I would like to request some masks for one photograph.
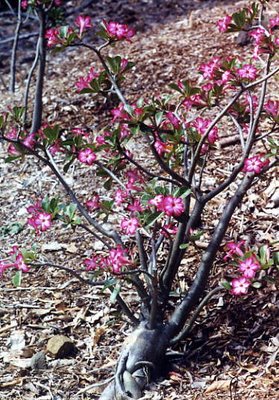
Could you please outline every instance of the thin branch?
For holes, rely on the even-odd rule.
[[[18,37],[18,41],[19,41],[31,38],[39,35],[37,34],[39,33],[33,33],[35,32],[21,35]],[[3,44],[8,43],[14,41],[14,37],[15,36],[4,39],[0,40],[0,45]]]
[[[171,346],[172,345],[177,343],[180,341],[185,339],[192,329],[193,325],[200,313],[203,308],[212,297],[217,293],[224,290],[224,287],[218,286],[211,290],[203,299],[200,303],[195,311],[189,321],[184,327],[182,331],[175,337],[170,341]]]
[[[222,240],[227,229],[232,216],[237,206],[239,205],[247,191],[251,186],[255,176],[255,174],[247,174],[232,197],[228,202],[216,227],[212,236],[209,244],[204,254],[193,283],[188,292],[184,297],[179,305],[178,305],[170,318],[167,330],[171,337],[175,337],[182,329],[192,308],[196,305],[205,288],[214,260]]]
[[[126,153],[121,146],[121,145],[118,139],[117,142],[117,146],[118,150],[125,158],[128,161],[134,165],[144,173],[152,178],[155,178],[161,181],[163,181],[175,184],[176,185],[178,185],[178,182],[173,180],[172,179],[163,177],[157,174],[153,173],[145,168],[140,164],[132,158],[127,154]]]
[[[14,37],[14,40],[13,44],[11,57],[10,72],[10,80],[9,91],[13,93],[14,93],[15,89],[15,85],[16,67],[16,56],[18,45],[19,34],[22,22],[21,11],[21,3],[19,0],[18,4],[17,21]]]
[[[3,136],[3,140],[18,146],[23,150],[25,154],[29,154],[34,156],[48,166],[57,178],[64,188],[66,192],[71,199],[76,205],[81,214],[97,231],[105,236],[114,240],[116,244],[123,245],[121,238],[117,232],[113,230],[109,231],[105,229],[105,228],[89,215],[85,208],[82,205],[76,196],[74,192],[67,183],[62,175],[59,170],[49,152],[46,151],[46,153],[49,158],[45,158],[36,151],[29,148],[19,141],[7,138],[8,137]]]
[[[23,121],[24,127],[26,124],[28,108],[28,102],[30,86],[32,77],[35,69],[38,63],[40,52],[40,39],[39,37],[37,43],[36,48],[36,52],[32,65],[28,74],[28,76],[25,88],[24,97],[24,108]]]
[[[78,43],[70,45],[72,47],[83,47],[87,48],[91,50],[96,54],[105,70],[114,89],[116,94],[121,102],[123,103],[126,108],[128,105],[127,101],[121,91],[116,81],[111,73],[109,68],[106,63],[102,55],[100,50],[93,46],[92,45],[81,42],[82,43]]]
[[[106,167],[99,161],[95,161],[95,164],[101,169],[105,172],[116,182],[126,191],[126,187],[124,183],[110,170]]]
[[[42,104],[43,89],[45,73],[46,59],[45,33],[46,25],[46,15],[44,10],[40,7],[36,9],[40,27],[39,34],[39,65],[37,73],[37,77],[35,93],[34,106],[33,112],[32,123],[30,133],[36,133],[40,129],[42,122],[43,102]]]
[[[267,80],[278,72],[279,72],[279,66],[272,71],[256,81],[251,83],[251,84],[244,86],[237,92],[233,98],[223,109],[216,117],[209,126],[205,133],[200,140],[195,153],[188,179],[190,183],[191,182],[195,171],[196,165],[198,161],[201,149],[213,127],[218,123],[227,112],[229,109],[238,99],[244,92],[254,87],[263,82],[267,81]]]
[[[87,232],[91,234],[97,239],[103,243],[108,249],[111,249],[112,248],[110,244],[105,241],[102,237],[95,232],[90,229],[90,228],[83,224],[82,224],[77,225],[82,228],[87,231]]]
[[[86,284],[90,286],[103,286],[108,282],[105,280],[97,281],[93,281],[89,279],[84,278],[76,271],[71,268],[61,265],[55,264],[48,262],[44,262],[40,263],[29,263],[28,265],[32,267],[53,267],[53,268],[65,271],[76,278],[77,279],[84,284]]]
[[[38,267],[52,267],[58,269],[63,270],[67,272],[73,276],[81,282],[90,286],[104,286],[107,282],[106,280],[98,281],[91,281],[93,280],[83,278],[79,273],[72,269],[71,268],[60,265],[49,263],[31,263],[27,265]],[[123,312],[130,320],[134,325],[138,325],[140,321],[136,318],[120,295],[118,294],[116,297],[116,299]],[[110,288],[111,292],[113,289]]]

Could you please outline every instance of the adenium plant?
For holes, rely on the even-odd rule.
[[[100,399],[116,399],[139,398],[150,377],[160,374],[160,362],[164,357],[168,347],[181,341],[189,334],[192,324],[189,313],[194,309],[197,317],[202,304],[218,291],[227,289],[234,296],[244,296],[260,287],[266,274],[274,267],[275,259],[271,244],[251,249],[242,238],[235,242],[225,235],[232,217],[249,189],[277,164],[276,142],[272,136],[279,129],[279,101],[269,96],[267,83],[279,70],[274,64],[278,57],[278,37],[279,17],[270,19],[268,25],[262,24],[264,5],[261,1],[217,22],[219,32],[239,32],[249,26],[249,34],[254,43],[253,53],[221,58],[216,56],[198,66],[199,77],[196,81],[187,79],[171,84],[172,93],[148,98],[126,99],[123,88],[126,74],[134,65],[125,58],[110,55],[109,48],[118,42],[135,40],[135,31],[126,25],[111,21],[103,21],[97,32],[89,16],[78,15],[71,26],[53,26],[43,30],[42,51],[63,51],[70,47],[86,48],[92,51],[101,66],[90,65],[83,75],[76,78],[75,89],[81,95],[90,93],[94,96],[116,97],[119,103],[111,104],[111,121],[107,127],[96,131],[80,126],[49,125],[39,121],[34,129],[34,115],[31,129],[23,117],[24,109],[16,107],[0,116],[1,140],[6,148],[8,161],[24,162],[27,157],[33,157],[41,164],[45,164],[64,188],[70,201],[47,197],[27,206],[28,224],[38,234],[42,235],[56,224],[83,229],[102,245],[101,249],[78,261],[79,269],[74,270],[64,265],[54,265],[41,255],[17,247],[0,260],[0,273],[6,277],[14,268],[21,274],[42,265],[64,269],[82,282],[91,285],[104,285],[112,291],[114,299],[135,328],[131,342],[123,350],[120,356],[114,380],[102,394]],[[203,234],[202,220],[213,199],[230,188],[231,195],[227,197],[223,211],[215,225],[205,250],[200,247],[201,255],[188,290],[182,290],[177,277],[182,261],[193,246],[199,248],[199,240]],[[84,199],[68,184],[64,174],[74,162],[81,167],[94,169],[104,182],[105,193],[100,190]],[[211,163],[215,155],[223,151],[219,146],[220,138],[228,137],[228,130],[237,137],[237,157],[221,179],[216,179],[208,188],[207,179],[212,173]],[[224,281],[211,293],[203,295],[219,248],[223,249]],[[131,308],[120,291],[123,285],[134,286],[138,294],[138,308]],[[46,7],[54,2],[22,1],[22,7]],[[86,40],[88,32],[93,31],[104,41],[97,46]],[[131,147],[130,143],[140,143],[138,147]],[[44,70],[38,78],[42,82]],[[34,100],[35,106],[42,92]],[[144,151],[145,163],[140,156]],[[63,173],[59,167],[63,163]]]

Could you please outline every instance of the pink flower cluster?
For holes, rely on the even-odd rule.
[[[90,83],[93,79],[98,78],[99,74],[100,73],[96,72],[94,67],[91,67],[89,73],[84,77],[79,78],[79,79],[75,84],[76,88],[77,86],[77,91],[79,92],[84,89],[90,88]]]
[[[19,251],[18,246],[13,246],[12,249],[9,254],[13,259],[13,261],[9,262],[6,260],[0,260],[0,278],[6,270],[10,268],[15,268],[20,271],[24,272],[28,272],[30,270],[29,269],[28,265],[24,262],[24,258],[21,252]]]
[[[265,103],[264,108],[264,109],[268,115],[269,114],[271,117],[275,118],[278,118],[279,116],[279,100],[269,100]]]
[[[225,32],[227,31],[230,24],[232,20],[232,17],[228,15],[223,18],[217,21],[217,23],[216,23],[219,30],[219,32]]]
[[[97,157],[95,153],[92,149],[88,147],[88,148],[83,149],[78,152],[78,156],[77,157],[80,162],[86,164],[90,166],[96,161]]]
[[[153,199],[149,200],[149,204],[156,207],[157,211],[160,211],[165,213],[166,215],[171,216],[177,217],[181,215],[184,211],[185,209],[184,205],[183,200],[182,198],[177,198],[173,196],[170,195],[166,196],[162,195],[158,195],[153,198]]]
[[[257,272],[261,269],[261,265],[257,260],[255,255],[249,255],[252,254],[247,252],[248,256],[245,256],[244,248],[245,242],[243,240],[239,242],[230,242],[225,245],[226,253],[224,259],[225,260],[233,259],[237,261],[237,266],[239,271],[241,275],[238,277],[232,279],[231,284],[231,293],[236,296],[241,295],[247,294],[249,288]]]
[[[125,40],[130,41],[131,38],[135,35],[135,31],[131,28],[128,27],[128,25],[115,22],[109,22],[103,21],[103,24],[107,34],[111,39],[118,40]]]
[[[30,225],[38,232],[43,232],[47,230],[51,227],[52,223],[52,216],[51,214],[44,211],[42,207],[40,202],[35,203],[35,204],[28,207],[27,210],[31,215],[27,222]]]
[[[197,118],[191,122],[190,126],[195,128],[200,135],[203,136],[206,132],[212,121],[208,119],[200,117]],[[218,139],[218,128],[215,126],[214,126],[209,133],[207,137],[207,140],[209,144],[214,144]]]
[[[244,64],[241,68],[237,69],[236,73],[239,78],[246,80],[251,81],[255,80],[258,74],[257,68],[250,64]]]
[[[89,16],[85,16],[79,15],[81,16],[77,16],[74,22],[77,27],[79,27],[79,32],[78,36],[81,38],[84,31],[87,29],[92,27],[91,19]]]
[[[92,196],[89,200],[87,200],[85,204],[88,210],[92,212],[100,208],[100,199],[99,195],[95,194],[97,195]]]
[[[9,132],[7,132],[5,136],[9,139],[15,140],[19,140],[23,145],[30,149],[34,149],[34,148],[36,144],[35,134],[27,134],[24,132],[19,134],[16,128],[14,127],[15,128],[11,128]],[[15,145],[11,143],[8,146],[7,151],[9,155],[14,156],[20,156],[22,153],[19,148]]]
[[[118,107],[111,110],[111,113],[113,117],[112,122],[115,122],[120,121],[127,120],[127,121],[131,119],[130,115],[126,112],[124,108],[124,104],[122,102]]]
[[[113,273],[117,274],[121,273],[123,266],[127,266],[132,264],[128,258],[125,250],[122,246],[118,245],[110,250],[108,256],[94,255],[90,258],[85,259],[84,262],[87,271],[92,271],[100,269],[105,270],[111,269]]]
[[[246,295],[251,284],[252,280],[255,276],[257,272],[257,271],[261,269],[261,266],[254,256],[251,256],[241,261],[238,265],[239,270],[242,274],[242,276],[232,279],[231,284],[231,293],[234,295]]]
[[[61,45],[65,44],[65,37],[62,37],[60,34],[60,28],[56,27],[53,27],[46,30],[45,37],[46,40],[47,38],[47,47],[51,47],[55,46],[59,44]],[[72,33],[72,29],[70,28],[68,28],[68,34]]]
[[[244,164],[243,171],[248,173],[251,172],[257,174],[259,174],[262,170],[262,169],[268,165],[269,165],[269,160],[265,158],[266,157],[262,154],[261,154],[245,159]]]
[[[123,218],[120,223],[120,226],[123,232],[128,235],[134,235],[139,227],[140,225],[138,218],[134,217],[130,218]]]

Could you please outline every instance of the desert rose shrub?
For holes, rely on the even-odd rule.
[[[256,3],[217,22],[220,33],[247,30],[253,43],[253,53],[243,52],[237,57],[230,54],[224,59],[215,57],[202,63],[198,68],[199,76],[196,81],[185,79],[169,85],[173,92],[147,98],[139,97],[131,101],[125,97],[125,74],[134,66],[125,57],[110,55],[109,49],[121,40],[128,46],[130,41],[136,40],[135,31],[127,25],[111,21],[103,21],[97,31],[88,15],[77,15],[72,25],[58,25],[48,26],[47,17],[54,2],[22,1],[22,9],[31,8],[39,17],[44,38],[41,53],[66,51],[67,47],[86,48],[92,51],[100,62],[100,69],[90,65],[81,77],[77,78],[75,85],[77,93],[105,97],[111,107],[111,120],[106,128],[98,130],[43,123],[41,103],[39,115],[33,115],[31,129],[23,108],[15,107],[1,115],[1,138],[7,153],[7,162],[25,162],[27,157],[33,157],[41,165],[47,166],[65,190],[65,199],[47,196],[27,206],[28,217],[27,222],[39,236],[59,223],[74,229],[78,226],[101,243],[100,249],[77,261],[77,270],[65,265],[54,265],[38,252],[14,246],[0,261],[0,272],[4,279],[16,271],[15,283],[20,283],[21,275],[40,266],[60,268],[72,274],[84,284],[105,286],[135,329],[133,339],[120,355],[114,382],[102,394],[101,399],[113,399],[116,392],[119,399],[139,398],[150,377],[160,374],[160,364],[168,347],[185,339],[202,306],[218,291],[227,290],[234,296],[245,296],[249,292],[258,290],[276,263],[276,255],[271,244],[250,246],[240,236],[238,240],[227,240],[226,232],[232,217],[249,189],[275,167],[277,160],[274,133],[278,132],[279,114],[279,101],[268,93],[268,81],[277,74],[279,17],[272,18],[262,25],[264,2]],[[67,182],[64,175],[73,163],[93,170],[103,178],[104,189],[89,194],[85,201]],[[226,149],[220,147],[221,140],[233,135],[236,142],[237,160],[226,166],[226,174],[208,186],[207,182],[212,173],[211,165],[215,157],[222,157]],[[205,249],[199,244],[203,234],[202,220],[213,200],[229,189],[231,194],[224,201],[223,211],[218,218]],[[189,289],[181,290],[178,277],[182,261],[194,245],[201,253]],[[216,255],[221,246],[223,253],[223,260],[233,271],[232,275],[224,273],[224,280],[211,292],[204,294]],[[126,285],[135,287],[138,295],[138,307],[130,306],[120,291]],[[42,83],[34,99],[35,109],[42,96],[44,69],[43,65],[36,80]],[[92,31],[96,32],[98,46],[86,37]],[[53,5],[60,6],[60,0]]]

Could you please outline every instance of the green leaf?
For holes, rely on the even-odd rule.
[[[221,284],[225,289],[230,290],[231,288],[231,284],[227,281],[222,281]]]
[[[169,84],[169,87],[174,90],[179,92],[180,93],[184,93],[182,91],[177,84],[173,83]]]
[[[162,121],[162,120],[164,113],[163,111],[159,111],[161,112],[157,112],[155,115],[156,126],[157,125],[159,127]]]
[[[25,263],[29,263],[35,260],[36,260],[37,256],[35,252],[35,251],[32,250],[22,249],[21,252]]]
[[[117,75],[120,71],[121,61],[121,57],[119,56],[115,56],[117,57],[107,57],[107,61],[113,74]]]
[[[121,285],[119,284],[117,284],[113,290],[110,296],[110,301],[113,305],[116,301],[116,299],[119,294],[121,290]]]
[[[257,289],[261,288],[262,286],[261,282],[256,281],[252,283],[252,286]]]
[[[76,212],[77,206],[76,204],[72,203],[70,205],[66,206],[65,211],[64,209],[64,213],[69,219],[71,221],[73,220]]]
[[[180,245],[179,248],[182,249],[186,249],[190,246],[189,245],[188,243],[184,243]]]
[[[145,222],[145,226],[146,228],[152,226],[156,221],[157,220],[162,216],[165,214],[162,212],[156,212],[149,214],[149,216],[147,218]]]
[[[275,266],[278,266],[279,264],[279,252],[274,252],[272,256],[273,260]]]
[[[22,157],[22,155],[18,155],[20,156],[9,156],[4,159],[5,164],[6,163],[9,163],[14,161],[18,159],[21,159]]]
[[[199,240],[203,234],[203,231],[199,230],[201,231],[194,231],[192,235],[190,236],[190,240],[193,241]]]
[[[22,275],[22,271],[17,271],[13,277],[12,278],[12,282],[15,287],[19,287],[21,285]]]
[[[178,188],[175,192],[174,190],[174,196],[177,197],[182,197],[180,198],[184,199],[190,195],[191,193],[191,189],[190,189],[183,187],[182,188]]]
[[[44,129],[44,134],[47,139],[48,139],[48,143],[51,144],[56,140],[57,140],[59,136],[60,126],[58,125],[53,126],[55,127],[48,127]]]
[[[0,228],[0,236],[12,236],[17,234],[23,230],[24,226],[23,224],[18,222],[14,222],[6,225]]]
[[[19,107],[15,106],[13,109],[13,116],[15,121],[18,122],[22,122],[22,119],[24,111],[24,107]]]

